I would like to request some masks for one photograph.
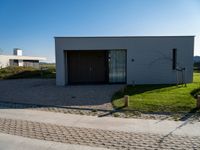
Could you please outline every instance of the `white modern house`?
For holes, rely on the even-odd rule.
[[[23,56],[22,54],[22,50],[17,48],[16,47],[13,51],[13,55],[0,55],[0,68],[2,68],[10,66],[19,66],[30,67],[39,68],[39,61],[43,61],[47,59],[43,57],[37,57],[27,56]]]
[[[182,82],[189,83],[193,81],[193,58],[194,40],[194,36],[124,36],[126,37],[121,36],[117,37],[55,37],[56,67],[56,81],[57,85],[76,84],[113,83],[138,84],[173,84],[178,82],[178,80]]]

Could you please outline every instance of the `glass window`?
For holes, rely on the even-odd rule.
[[[109,82],[112,83],[119,83],[126,82],[126,50],[109,50]]]
[[[177,63],[177,49],[173,49],[172,54],[172,69],[175,70],[177,66],[176,67]]]

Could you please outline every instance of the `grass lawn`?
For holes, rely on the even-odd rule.
[[[44,68],[43,70],[30,67],[8,67],[1,69],[0,70],[0,79],[11,79],[28,78],[55,78],[56,71],[55,70],[55,66],[45,66],[45,70]]]
[[[114,94],[113,98],[112,99],[112,103],[115,108],[118,108],[123,107],[124,103],[123,98],[124,95],[129,95],[129,99],[130,99],[128,108],[122,108],[125,109],[129,109],[138,111],[143,112],[188,112],[192,111],[195,107],[196,102],[194,96],[198,92],[200,91],[200,73],[194,73],[194,77],[193,78],[194,82],[186,85],[188,86],[186,87],[180,87],[182,86],[177,87],[176,85],[145,85],[127,86],[124,91],[120,91]]]

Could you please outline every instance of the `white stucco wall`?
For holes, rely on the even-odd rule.
[[[9,58],[9,57],[2,55],[0,55],[0,68],[4,68],[9,66],[10,65]]]
[[[14,48],[13,53],[13,55],[22,56],[22,52],[24,52],[20,49],[16,48]]]
[[[55,37],[56,62],[56,81],[57,85],[63,85],[67,84],[67,66],[65,66],[66,57],[64,52],[67,50],[99,50],[122,49],[127,49],[127,84],[132,84],[133,82],[136,84],[167,84],[176,83],[176,71],[172,69],[172,49],[175,48],[177,49],[177,62],[180,67],[186,67],[186,82],[192,82],[193,66],[193,58],[194,40],[194,36],[160,36],[156,37],[84,37]],[[134,59],[134,61],[131,60]]]
[[[23,64],[23,60],[18,60],[18,66],[25,66]]]

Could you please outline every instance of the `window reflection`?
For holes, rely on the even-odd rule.
[[[109,82],[112,83],[117,83],[126,82],[126,51],[124,50],[109,50],[109,61],[108,59],[109,63]]]

